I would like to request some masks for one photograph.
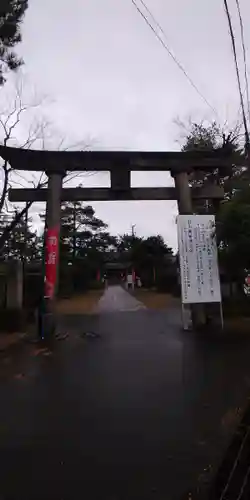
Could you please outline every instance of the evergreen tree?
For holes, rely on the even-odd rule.
[[[220,128],[215,122],[206,126],[202,123],[193,123],[185,139],[182,151],[194,151],[197,149],[207,151],[227,150],[233,154],[233,160],[237,159],[236,166],[233,162],[229,172],[223,172],[216,171],[210,172],[194,171],[190,176],[190,185],[201,187],[211,182],[220,184],[224,189],[225,192],[224,199],[215,206],[204,201],[196,202],[194,208],[197,213],[203,213],[211,210],[212,213],[216,212],[216,233],[219,250],[219,256],[220,266],[226,281],[243,283],[243,278],[245,273],[245,269],[250,270],[250,205],[249,201],[250,191],[249,169],[245,165],[244,151],[240,146],[239,141],[240,137],[239,130],[232,131],[226,134]]]
[[[129,263],[131,268],[141,277],[142,281],[146,286],[159,285],[161,281],[165,281],[169,280],[166,276],[170,271],[175,273],[175,266],[173,258],[173,251],[165,243],[162,237],[159,235],[146,238],[141,238],[134,235],[124,234],[126,235],[121,236],[118,243],[118,249],[119,261]]]
[[[4,260],[13,259],[20,260],[24,262],[30,262],[36,260],[41,260],[42,254],[42,238],[38,237],[36,233],[32,230],[30,220],[27,221],[23,219],[21,219],[11,234],[9,238],[6,242],[1,252],[0,258]],[[5,228],[9,223],[9,214],[2,214],[0,220],[0,234],[2,234]]]
[[[90,206],[86,206],[81,202],[66,202],[62,204],[61,215],[61,245],[60,252],[62,260],[67,260],[74,259],[78,257],[87,257],[87,250],[97,246],[94,243],[94,239],[98,237],[102,231],[106,229],[107,225],[103,221],[96,217],[94,209]]]
[[[186,136],[182,147],[182,151],[187,152],[194,152],[197,150],[212,152],[225,152],[225,154],[232,154],[235,161],[237,157],[237,165],[235,165],[233,161],[231,166],[227,171],[223,170],[222,171],[214,170],[210,172],[208,171],[194,170],[190,175],[190,184],[195,187],[201,187],[209,183],[222,185],[224,189],[226,198],[230,198],[234,189],[235,185],[245,177],[246,169],[244,166],[239,166],[242,160],[242,165],[244,165],[244,161],[243,150],[240,146],[239,141],[240,135],[238,129],[226,133],[216,122],[207,125],[202,122],[200,123],[192,123]]]
[[[63,202],[61,209],[60,256],[59,288],[61,293],[72,293],[72,289],[75,291],[81,291],[89,286],[90,282],[95,281],[97,274],[105,261],[108,251],[115,246],[116,239],[107,232],[107,225],[100,219],[96,217],[94,209],[90,206],[86,206],[81,202]],[[44,215],[40,216],[44,221]]]
[[[12,50],[15,45],[21,41],[21,34],[20,29],[24,14],[28,6],[28,0],[1,0],[0,5],[0,85],[4,83],[5,81],[4,73],[8,70],[15,70],[24,62]]]

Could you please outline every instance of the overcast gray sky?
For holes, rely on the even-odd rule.
[[[168,44],[206,98],[217,111],[218,116],[204,103],[172,60],[140,16],[130,0],[36,0],[31,0],[23,27],[23,42],[18,49],[25,61],[25,72],[38,91],[49,96],[53,102],[47,111],[56,128],[71,142],[92,138],[95,148],[157,150],[171,150],[179,148],[177,141],[180,133],[173,120],[179,117],[185,121],[189,116],[197,120],[204,119],[234,122],[239,108],[239,101],[228,29],[222,0],[174,0],[146,0],[147,4],[165,31]],[[108,222],[113,233],[129,232],[131,224],[136,224],[137,235],[162,234],[167,242],[176,248],[176,233],[175,218],[177,211],[175,202],[99,203],[94,204],[98,215]],[[172,183],[168,175],[154,174],[133,175],[133,185],[163,185]],[[246,31],[246,46],[250,48],[250,0],[240,0]],[[229,0],[238,42],[240,33],[234,0]],[[87,179],[99,185],[105,177]],[[238,43],[240,61],[242,61],[240,44]]]

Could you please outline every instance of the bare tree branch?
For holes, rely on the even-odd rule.
[[[23,80],[18,80],[15,85],[14,88],[15,95],[8,109],[0,110],[0,131],[2,128],[2,142],[4,146],[8,146],[9,142],[15,140],[14,131],[17,130],[17,135],[18,137],[19,126],[22,120],[23,115],[30,110],[39,108],[44,100],[42,99],[35,99],[29,102],[24,102],[23,87]],[[40,139],[45,140],[45,130],[48,122],[43,119],[39,121],[36,117],[31,124],[27,134],[27,137],[23,143],[19,145],[19,147],[28,149],[33,146],[36,141]],[[10,182],[14,182],[13,175],[10,177],[15,171],[11,168],[5,160],[0,165],[2,172],[3,182],[0,197],[0,214],[6,204],[7,196],[10,185]],[[21,174],[16,172],[15,174],[26,182],[28,180],[21,176]]]
[[[54,133],[49,136],[50,127],[51,123],[43,117],[39,120],[36,115],[30,125],[25,140],[20,143],[16,138],[19,134],[19,126],[23,119],[23,116],[30,110],[39,108],[44,100],[35,99],[31,102],[24,102],[23,81],[20,79],[15,87],[15,96],[9,109],[0,111],[0,131],[2,128],[3,137],[2,142],[6,147],[13,140],[19,143],[19,147],[27,149],[33,147],[35,143],[40,146],[39,149],[46,149],[46,143],[47,139],[54,137]],[[34,175],[30,174],[32,178],[27,177],[19,172],[14,171],[5,160],[0,167],[2,170],[3,176],[2,191],[0,195],[0,213],[4,210],[10,213],[10,208],[7,197],[9,188],[11,184],[23,186],[23,184],[31,184],[37,189],[47,186],[47,178],[44,178],[45,174],[42,172],[39,179]],[[32,205],[34,203],[29,201],[21,211],[17,206],[14,212],[12,221],[7,226],[0,237],[0,252],[10,234]],[[79,141],[69,146],[65,147],[65,138],[61,138],[56,149],[67,151],[77,148],[83,150],[90,149],[90,142]],[[96,173],[87,173],[73,172],[64,179],[64,185],[81,176],[88,176]]]

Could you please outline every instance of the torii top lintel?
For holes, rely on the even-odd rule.
[[[184,152],[120,151],[70,151],[28,150],[12,147],[0,146],[0,156],[9,163],[12,168],[16,170],[43,171],[49,172],[72,171],[111,171],[115,170],[138,171],[169,171],[173,174],[184,171],[190,171],[194,169],[209,170],[228,168],[232,165],[232,156],[222,149],[217,151],[208,152],[200,151]]]

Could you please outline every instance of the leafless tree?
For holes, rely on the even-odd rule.
[[[32,147],[37,140],[44,136],[47,124],[43,118],[32,117],[27,128],[27,120],[25,120],[25,116],[33,110],[37,110],[43,105],[43,98],[38,98],[34,96],[27,101],[24,99],[23,84],[22,80],[17,80],[15,83],[11,93],[13,98],[9,104],[5,107],[0,108],[0,140],[4,146],[13,145],[28,149]],[[14,172],[5,160],[2,160],[0,164],[1,179],[0,208],[0,213],[5,209],[11,180],[14,181]],[[22,136],[21,129],[27,129],[24,140],[18,141],[17,136]]]
[[[15,146],[27,149],[34,148],[42,150],[45,149],[50,149],[49,144],[52,138],[53,149],[66,151],[78,149],[83,150],[90,149],[92,140],[79,141],[69,146],[65,137],[62,138],[53,128],[49,120],[42,115],[41,111],[45,98],[39,98],[35,95],[26,100],[24,96],[25,93],[22,79],[18,79],[14,86],[14,93],[7,104],[6,108],[0,109],[0,140],[4,146]],[[36,173],[28,173],[23,174],[18,171],[14,171],[8,163],[0,158],[0,184],[1,188],[0,193],[0,214],[7,211],[12,217],[10,223],[6,226],[0,238],[0,252],[3,247],[10,234],[31,207],[32,202],[28,202],[23,208],[11,205],[8,200],[8,192],[10,188],[15,186],[22,187],[32,186],[38,189],[47,186],[47,179],[44,173],[40,174]],[[64,184],[72,182],[76,178],[92,174],[78,172],[76,173],[72,172],[64,178]]]

